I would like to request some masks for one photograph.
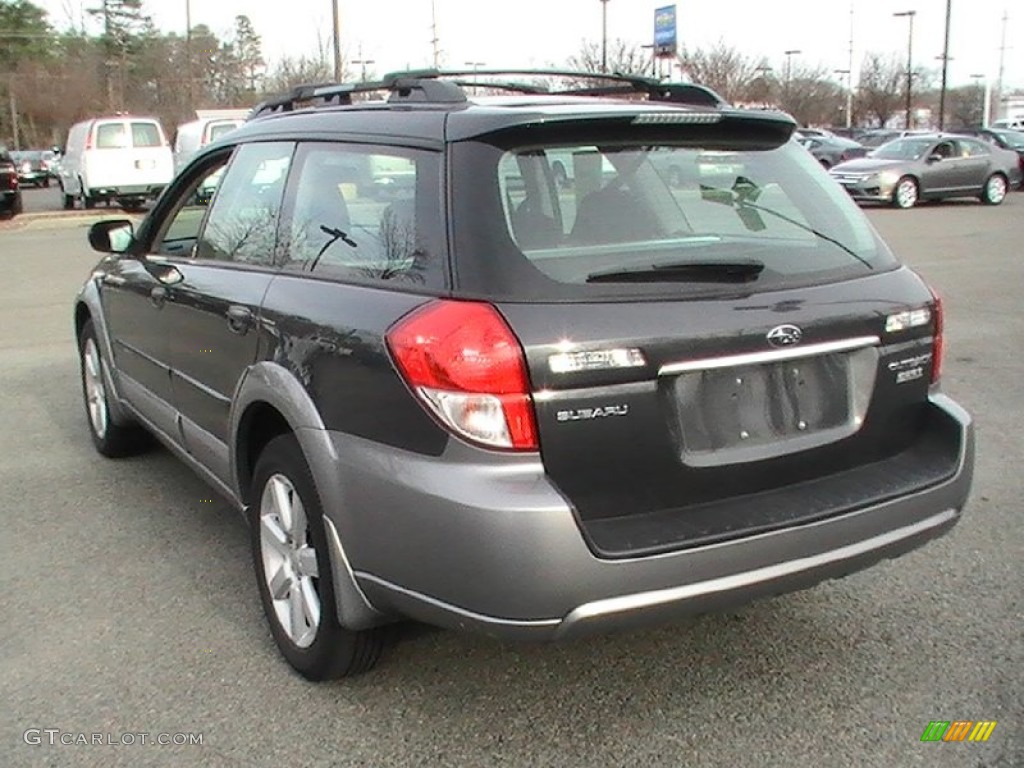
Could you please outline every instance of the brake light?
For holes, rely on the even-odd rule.
[[[518,340],[496,309],[487,303],[438,300],[419,308],[396,323],[387,333],[386,340],[399,371],[409,386],[444,425],[460,436],[488,447],[527,451],[538,450],[537,430],[524,354]]]
[[[944,348],[944,311],[941,297],[932,288],[932,293],[934,300],[933,309],[934,327],[932,357],[932,364],[931,383],[934,384],[938,382],[941,376]]]
[[[846,162],[850,159],[850,155],[846,152],[844,151],[840,156],[838,162],[843,163],[841,162]]]

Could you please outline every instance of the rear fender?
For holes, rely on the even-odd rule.
[[[229,420],[231,481],[232,488],[240,499],[245,496],[241,484],[240,428],[243,416],[252,404],[263,403],[275,408],[285,419],[299,442],[315,483],[324,512],[325,532],[327,537],[331,571],[335,588],[337,615],[342,626],[351,630],[360,630],[386,623],[390,619],[374,608],[356,582],[344,544],[348,530],[348,509],[344,501],[344,488],[338,470],[338,457],[321,418],[310,396],[292,373],[277,363],[265,361],[251,367],[241,381],[235,394]]]

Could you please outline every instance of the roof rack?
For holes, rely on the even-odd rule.
[[[645,94],[649,100],[713,108],[721,108],[730,106],[717,94],[707,87],[686,83],[667,83],[651,77],[618,73],[599,73],[571,70],[549,69],[522,69],[454,70],[423,69],[389,73],[376,81],[337,84],[331,83],[301,85],[286,94],[266,100],[255,107],[250,113],[248,119],[314,105],[351,105],[355,94],[390,92],[388,103],[413,102],[453,105],[467,103],[465,88],[483,88],[530,94],[588,96],[609,96],[631,94]],[[547,85],[486,79],[508,75],[541,78],[561,78],[586,83],[552,91]]]

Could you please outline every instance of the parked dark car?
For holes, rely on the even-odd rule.
[[[1019,166],[1024,177],[1024,132],[1010,129],[992,128],[968,128],[958,130],[954,133],[972,136],[988,142],[1002,149],[1015,152],[1018,156]]]
[[[833,167],[830,172],[855,200],[888,203],[898,208],[912,208],[918,201],[963,197],[977,197],[984,203],[995,205],[1002,203],[1009,188],[1021,182],[1021,170],[1016,155],[972,137],[942,134],[908,136],[895,140],[869,152],[866,157],[842,163]]]
[[[23,209],[22,199],[17,170],[10,152],[0,145],[0,216],[9,218],[20,214]]]
[[[827,169],[839,163],[864,156],[869,150],[858,142],[837,136],[803,136],[797,140],[803,146],[816,158],[823,167]]]
[[[816,584],[917,548],[957,524],[971,485],[973,443],[971,418],[940,390],[943,306],[918,275],[900,264],[856,205],[791,138],[795,124],[781,113],[731,109],[706,89],[637,77],[603,76],[608,88],[468,98],[460,78],[515,89],[529,73],[427,73],[390,75],[375,83],[304,88],[259,106],[248,123],[197,154],[134,232],[128,220],[96,223],[89,240],[103,255],[75,300],[74,321],[90,435],[98,452],[111,457],[136,453],[154,435],[248,518],[259,594],[275,641],[295,670],[314,680],[367,670],[379,657],[382,625],[404,617],[509,638],[558,639],[702,612]],[[357,157],[371,156],[410,170],[391,197],[360,191]],[[572,156],[573,184],[559,188],[550,161]],[[195,192],[223,171],[209,202]],[[353,99],[363,93],[387,93],[387,102]],[[681,170],[680,185],[668,184],[666,168]]]
[[[48,158],[44,155],[44,151],[32,150],[11,152],[17,169],[19,180],[22,186],[30,184],[34,187],[49,187],[51,175],[50,168],[47,162]]]

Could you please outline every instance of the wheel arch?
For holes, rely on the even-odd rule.
[[[353,630],[366,629],[392,620],[372,605],[356,582],[352,566],[343,539],[347,530],[343,489],[337,470],[337,456],[328,432],[310,395],[292,372],[275,362],[265,361],[251,367],[241,381],[235,394],[229,422],[231,485],[244,506],[249,506],[253,470],[260,450],[276,436],[289,432],[295,435],[311,473],[324,513],[324,527],[328,542],[328,553],[335,590],[337,615],[343,627]]]
[[[95,332],[101,355],[106,363],[103,367],[105,383],[112,396],[107,400],[111,420],[118,425],[125,425],[135,421],[124,404],[116,368],[112,342],[102,309],[98,287],[94,279],[90,279],[85,285],[76,299],[73,317],[76,346],[78,346],[86,323],[91,321]]]

